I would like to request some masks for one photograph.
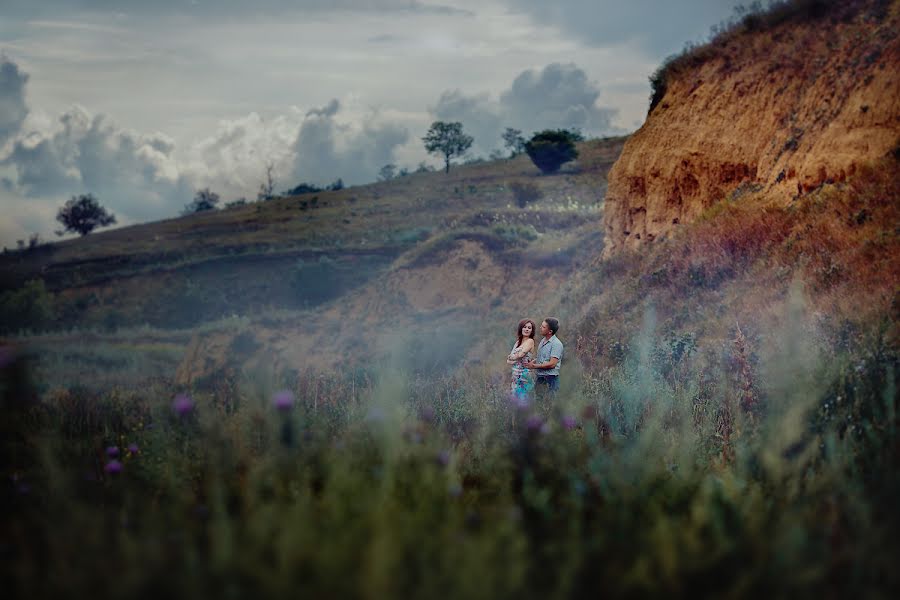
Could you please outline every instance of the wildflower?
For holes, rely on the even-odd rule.
[[[568,430],[572,430],[576,428],[578,424],[577,420],[574,416],[566,415],[561,418],[561,423],[564,429]]]
[[[420,416],[421,420],[426,423],[430,423],[434,420],[435,416],[435,411],[433,407],[429,406],[426,406],[422,408]]]
[[[15,358],[15,353],[11,346],[0,345],[0,368],[5,367],[13,362]]]
[[[543,429],[544,422],[540,415],[532,415],[528,417],[526,422],[526,426],[529,432],[539,432]]]
[[[119,454],[119,449],[117,446],[111,445],[106,448],[106,455],[110,458],[116,458]]]
[[[272,402],[274,406],[278,411],[285,412],[290,410],[294,404],[294,396],[292,392],[288,390],[282,390],[277,392],[273,395]]]
[[[139,448],[137,444],[135,443],[130,443],[127,448],[129,453],[133,455],[137,454],[139,452]]]
[[[436,455],[435,460],[438,465],[442,467],[446,467],[450,461],[450,453],[446,450],[442,450]]]
[[[183,418],[193,412],[194,406],[193,400],[186,394],[180,393],[174,398],[172,406],[174,411]]]
[[[107,474],[115,475],[121,473],[123,469],[122,463],[117,460],[111,460],[105,465],[104,470]]]

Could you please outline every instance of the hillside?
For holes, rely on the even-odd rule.
[[[590,366],[616,364],[634,348],[633,341],[650,313],[659,354],[671,357],[704,356],[704,361],[728,371],[742,361],[779,352],[787,332],[834,355],[850,352],[862,366],[895,354],[900,335],[900,47],[897,37],[900,1],[809,2],[800,0],[751,14],[710,42],[672,59],[655,76],[656,92],[646,124],[629,138],[610,174],[604,215],[605,255],[571,287],[572,313],[577,316],[582,361]]]
[[[250,356],[291,370],[328,369],[337,364],[363,364],[391,352],[401,334],[420,338],[437,330],[460,331],[464,320],[490,313],[489,325],[506,331],[522,311],[539,308],[544,289],[558,287],[602,250],[602,234],[595,226],[602,206],[606,174],[620,153],[623,138],[581,143],[579,159],[554,176],[542,176],[526,157],[458,166],[448,173],[415,173],[395,180],[341,190],[284,197],[261,203],[95,234],[0,257],[5,289],[17,290],[38,278],[45,284],[48,312],[41,325],[52,331],[75,329],[71,334],[47,333],[30,338],[30,345],[44,354],[43,363],[54,363],[60,347],[81,349],[58,359],[61,364],[99,359],[88,371],[103,373],[106,360],[123,367],[118,349],[140,349],[143,357],[127,363],[125,371],[141,370],[161,376],[183,361],[177,379],[186,384],[226,370],[241,370]],[[347,356],[359,336],[375,336],[379,341],[369,357]],[[424,362],[446,359],[413,352]]]
[[[556,176],[541,176],[526,157],[460,166],[448,173],[420,173],[377,184],[292,197],[107,232],[2,257],[3,286],[33,300],[31,316],[52,332],[27,337],[47,385],[83,382],[103,386],[156,378],[182,386],[225,385],[241,374],[265,371],[287,379],[335,369],[364,376],[389,359],[416,370],[451,370],[464,359],[478,369],[495,370],[516,320],[553,314],[562,318],[567,346],[581,359],[568,368],[593,370],[618,363],[631,353],[641,330],[656,338],[654,352],[674,356],[705,354],[711,363],[731,360],[735,342],[753,355],[771,350],[779,333],[795,326],[832,348],[879,354],[897,346],[900,310],[899,93],[897,28],[900,3],[862,0],[849,3],[796,1],[751,15],[712,41],[672,60],[655,75],[656,94],[646,124],[631,137],[581,143],[581,158]]]
[[[778,207],[796,203],[823,186],[844,182],[865,164],[897,150],[900,133],[900,3],[869,0],[839,2],[793,2],[764,13],[749,15],[733,29],[665,64],[654,77],[655,96],[646,123],[630,138],[610,175],[608,200],[604,216],[608,257],[626,248],[636,249],[694,221],[715,202],[749,192],[761,192]]]

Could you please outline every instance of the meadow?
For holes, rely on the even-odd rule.
[[[785,309],[790,327],[771,334],[776,349],[757,356],[740,334],[724,348],[699,347],[658,338],[653,309],[645,310],[643,330],[616,366],[591,369],[573,355],[565,366],[561,394],[518,404],[509,399],[505,371],[477,366],[461,372],[417,371],[389,359],[370,371],[287,379],[272,371],[245,372],[213,391],[190,393],[166,382],[98,391],[81,388],[52,390],[39,404],[29,401],[27,376],[13,357],[7,358],[4,396],[3,462],[15,467],[4,489],[2,581],[15,597],[562,597],[581,596],[636,597],[650,595],[889,597],[898,589],[900,458],[895,380],[898,358],[886,346],[867,342],[836,349],[805,311],[802,295],[796,293]]]

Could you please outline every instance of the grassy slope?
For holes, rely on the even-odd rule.
[[[601,250],[600,214],[606,173],[621,151],[622,138],[583,143],[580,160],[555,176],[541,176],[526,157],[454,167],[450,173],[414,174],[388,182],[294,197],[95,234],[3,258],[8,284],[17,285],[40,273],[54,297],[58,325],[77,326],[73,333],[51,333],[30,337],[29,344],[44,355],[42,376],[54,381],[83,380],[82,370],[105,382],[109,355],[126,356],[134,347],[147,349],[142,358],[120,364],[118,383],[127,383],[142,373],[171,373],[193,337],[215,348],[218,333],[223,361],[235,332],[252,330],[252,347],[262,346],[291,354],[306,322],[319,321],[318,332],[337,354],[355,334],[353,321],[366,321],[373,332],[401,311],[405,325],[423,332],[452,326],[469,311],[490,309],[499,321],[512,319],[522,307],[532,305],[538,291],[520,293],[543,275],[551,276],[556,287]],[[510,185],[518,183],[537,186],[544,196],[523,209],[516,204]],[[61,352],[77,343],[81,353]],[[505,299],[510,293],[519,299],[510,303]]]

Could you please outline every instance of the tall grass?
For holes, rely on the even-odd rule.
[[[894,562],[900,548],[896,507],[900,494],[894,354],[882,347],[838,352],[816,334],[816,325],[795,305],[788,320],[795,326],[765,340],[746,336],[720,354],[656,338],[652,311],[623,361],[617,367],[580,374],[573,358],[564,371],[565,387],[556,398],[539,397],[526,408],[508,401],[505,376],[467,370],[463,375],[413,376],[386,367],[376,380],[349,377],[300,382],[285,394],[278,377],[249,377],[214,395],[195,395],[189,403],[167,387],[110,393],[64,392],[24,405],[7,392],[4,405],[3,581],[14,596],[195,597],[533,597],[679,595],[886,595],[900,584]],[[742,402],[751,389],[756,403]]]

